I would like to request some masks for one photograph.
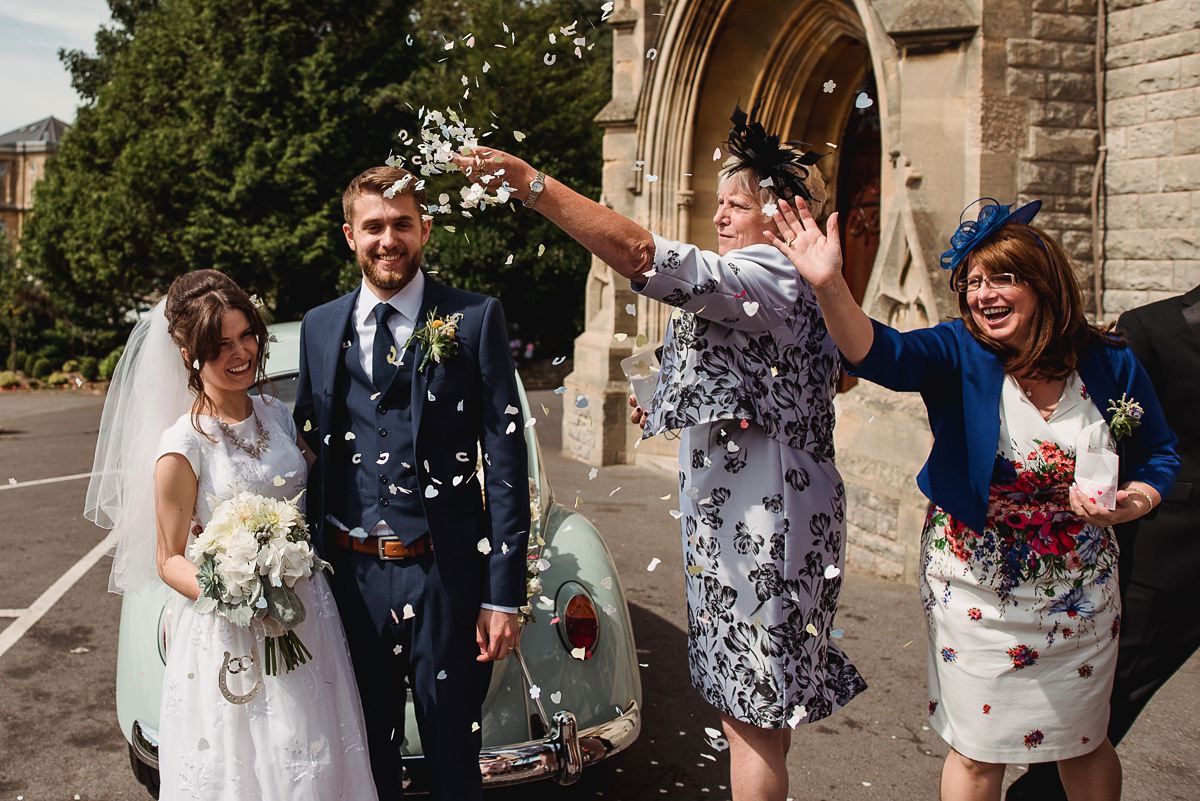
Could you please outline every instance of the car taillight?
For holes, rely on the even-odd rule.
[[[580,592],[572,596],[566,604],[563,616],[563,623],[565,635],[569,645],[572,649],[581,648],[585,650],[585,658],[589,657],[598,637],[598,621],[595,607],[590,598]]]

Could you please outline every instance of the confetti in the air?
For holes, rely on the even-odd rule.
[[[611,576],[606,577],[600,582],[602,587],[607,590],[611,590],[613,585],[613,581]]]
[[[714,162],[720,160],[722,153],[721,149],[719,147],[714,150],[712,159]]]
[[[661,562],[661,559],[654,557],[647,566],[646,570],[652,573]]]
[[[762,212],[764,216],[773,217],[777,213],[778,209],[777,205],[773,203],[767,203],[762,206]]]
[[[747,315],[752,316],[756,315],[759,310],[759,303],[754,301],[743,301],[743,308]]]
[[[589,471],[588,476],[589,480],[593,480],[597,477],[598,473],[598,468],[593,467]]]
[[[531,699],[536,700],[540,698],[541,692],[541,688],[537,685],[532,685],[529,689],[529,694]]]
[[[827,565],[824,571],[824,577],[827,579],[831,579],[835,578],[841,574],[841,569],[835,565]]]
[[[480,539],[477,544],[477,550],[484,555],[491,554],[492,548],[490,541],[486,537]]]
[[[856,108],[861,109],[866,109],[873,105],[874,101],[865,92],[861,92],[856,98],[855,103]]]
[[[405,604],[403,608],[402,613],[403,619],[411,619],[415,617],[415,613],[411,604]]]
[[[823,85],[823,89],[824,93],[832,93],[836,87],[836,83],[831,79],[826,81]]]

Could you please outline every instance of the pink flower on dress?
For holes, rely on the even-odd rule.
[[[987,715],[990,714],[991,708],[992,708],[990,704],[983,704],[982,708],[983,714]]]
[[[1090,663],[1085,663],[1078,667],[1077,670],[1078,676],[1082,678],[1088,678],[1092,677],[1094,669],[1093,665]]]
[[[1086,400],[1090,398],[1086,385],[1081,385],[1080,392],[1081,397]]]
[[[1086,744],[1090,742],[1090,738],[1086,736],[1082,736],[1081,739],[1081,744]]]
[[[956,661],[957,655],[956,650],[950,647],[946,647],[941,650],[941,654],[944,662],[950,663]]]
[[[973,621],[979,621],[982,617],[982,613],[980,609],[976,607],[974,607],[967,610],[967,614],[969,618]]]
[[[1042,731],[1038,730],[1034,730],[1024,736],[1024,744],[1027,749],[1031,750],[1044,742],[1044,735]]]
[[[930,700],[928,707],[928,715],[933,716],[940,701],[936,700]]]

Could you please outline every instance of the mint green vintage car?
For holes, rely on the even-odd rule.
[[[479,762],[486,788],[550,778],[567,785],[578,779],[583,769],[629,746],[640,733],[641,688],[631,623],[620,579],[605,543],[590,521],[554,500],[533,426],[525,429],[533,503],[532,550],[550,565],[532,581],[533,620],[524,625],[519,649],[495,665],[484,706],[483,747]],[[117,704],[120,727],[129,743],[132,770],[154,797],[158,796],[157,750],[160,695],[171,622],[163,606],[170,588],[160,584],[153,590],[123,597],[117,669]],[[292,405],[299,361],[299,323],[285,323],[270,327],[277,341],[271,346],[268,368],[279,397]],[[425,785],[424,762],[410,697],[403,750],[406,788],[420,793]],[[532,416],[523,387],[519,390],[526,419]],[[531,698],[530,687],[543,688],[538,698]]]

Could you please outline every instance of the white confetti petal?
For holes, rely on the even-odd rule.
[[[402,611],[402,615],[403,619],[411,619],[415,617],[415,613],[411,604],[405,604]]]
[[[759,303],[752,301],[743,301],[743,308],[747,315],[751,316],[755,316],[759,310]]]
[[[515,422],[510,422],[505,431],[506,434],[512,434],[516,430],[516,426]]]
[[[562,695],[561,691],[554,691],[550,696],[550,700],[555,704],[559,704],[561,701]]]
[[[529,694],[531,699],[536,700],[540,698],[541,692],[541,688],[537,685],[532,685],[529,689]]]
[[[602,587],[606,590],[611,590],[613,585],[613,581],[611,576],[603,578],[600,583]]]
[[[841,569],[835,565],[827,565],[824,571],[824,577],[827,579],[831,579],[835,578],[841,574]]]
[[[492,549],[490,541],[486,537],[480,539],[477,544],[477,550],[481,553],[486,555],[491,553]]]
[[[432,484],[426,486],[424,494],[426,498],[432,498],[436,497],[439,493],[438,489]]]
[[[656,557],[651,560],[646,569],[649,572],[653,572],[656,568],[661,562],[662,560]]]

